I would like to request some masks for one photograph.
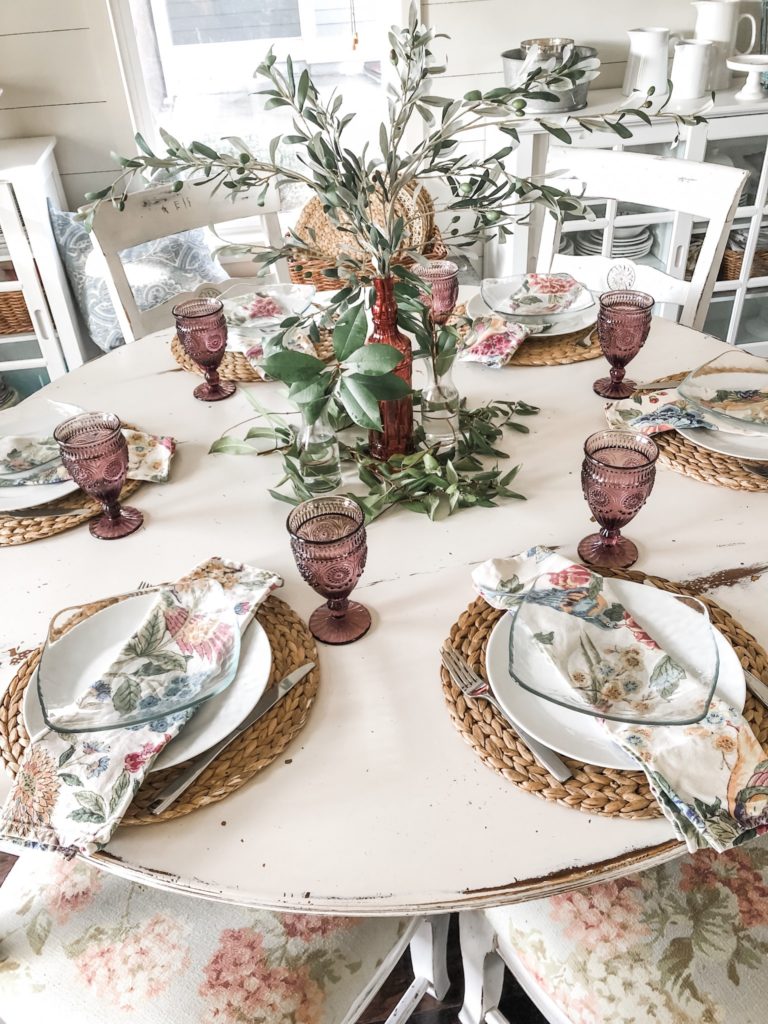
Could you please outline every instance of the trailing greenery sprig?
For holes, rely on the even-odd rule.
[[[539,409],[521,401],[499,400],[471,410],[462,401],[456,445],[450,452],[440,452],[436,446],[429,447],[420,428],[415,431],[416,450],[410,455],[396,455],[384,462],[371,458],[364,441],[340,442],[341,461],[355,467],[359,480],[367,489],[365,494],[350,494],[362,507],[369,523],[389,509],[398,506],[438,521],[464,508],[497,506],[499,499],[524,499],[523,495],[509,488],[520,468],[519,464],[504,473],[496,463],[509,457],[498,445],[506,429],[528,434],[528,427],[515,418],[538,414]],[[228,433],[214,442],[209,451],[214,454],[243,454],[260,455],[279,452],[283,462],[284,476],[270,493],[276,499],[294,505],[313,496],[304,483],[300,468],[297,430],[281,417],[268,412],[249,396],[260,418],[271,425],[250,427],[242,440]],[[341,430],[351,425],[349,419],[337,412],[336,428]]]

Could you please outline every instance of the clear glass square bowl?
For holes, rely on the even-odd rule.
[[[509,614],[513,617],[509,637],[509,674],[520,686],[544,699],[583,714],[614,721],[647,725],[683,725],[698,722],[707,714],[717,685],[720,667],[719,650],[706,606],[696,598],[669,593],[649,586],[622,583],[622,592],[631,594],[631,608],[596,587],[592,581],[602,579],[577,565],[564,586],[553,584],[553,573],[539,575]]]
[[[83,733],[130,727],[158,721],[176,713],[195,707],[226,689],[235,678],[240,654],[240,634],[232,611],[230,625],[232,639],[231,646],[221,657],[217,672],[208,678],[185,673],[180,660],[175,670],[167,655],[164,662],[162,643],[156,643],[147,624],[164,588],[152,588],[120,596],[94,614],[84,617],[88,606],[72,606],[56,614],[49,624],[36,675],[38,695],[44,720],[49,727],[60,733]],[[128,666],[132,670],[104,685],[104,676],[126,644],[136,638],[136,651],[146,653]],[[144,686],[144,696],[139,700],[132,684],[133,679],[159,682],[154,695],[146,693],[152,686]],[[60,627],[64,615],[68,622],[81,618],[62,634]]]
[[[484,302],[493,312],[527,326],[539,326],[558,323],[585,311],[595,305],[595,298],[588,288],[576,282],[578,290],[570,302],[560,308],[556,305],[557,296],[553,295],[553,302],[548,306],[545,301],[536,307],[530,306],[525,297],[525,285],[531,275],[522,274],[499,278],[485,278],[481,283],[481,294]],[[570,278],[570,275],[536,275],[540,277]]]
[[[741,350],[733,348],[690,372],[679,386],[679,394],[709,422],[722,429],[741,433],[768,434],[768,360]]]

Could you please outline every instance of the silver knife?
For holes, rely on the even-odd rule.
[[[764,706],[768,707],[768,685],[747,669],[744,669],[746,684],[748,688]]]
[[[148,809],[156,815],[168,808],[199,776],[212,761],[236,738],[253,725],[277,703],[314,668],[315,662],[309,662],[287,674],[284,678],[267,689],[255,706],[242,722],[216,745],[194,758],[183,772],[166,787],[160,791]]]

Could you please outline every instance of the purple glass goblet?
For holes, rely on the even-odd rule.
[[[630,290],[617,290],[601,294],[599,301],[600,306],[597,321],[597,333],[602,352],[611,365],[609,377],[601,378],[594,382],[593,389],[600,396],[612,399],[628,398],[634,391],[637,383],[624,379],[626,366],[638,353],[647,339],[650,328],[654,299],[646,293]]]
[[[319,641],[336,645],[352,643],[366,634],[371,624],[370,612],[361,604],[347,600],[365,567],[367,549],[364,516],[361,508],[354,500],[340,496],[311,498],[298,506],[288,515],[287,527],[291,537],[291,549],[302,577],[315,591],[327,598],[326,604],[315,610],[309,618],[309,629]]]
[[[218,401],[228,398],[236,392],[235,382],[221,381],[217,370],[225,354],[227,338],[227,328],[222,301],[214,298],[202,298],[186,301],[174,307],[172,313],[175,318],[177,335],[186,353],[205,373],[205,382],[196,387],[193,394],[199,401]]]
[[[121,431],[121,423],[117,415],[106,413],[82,413],[58,425],[54,431],[54,438],[58,442],[64,466],[74,481],[85,493],[101,502],[104,509],[104,516],[90,523],[89,530],[94,537],[110,540],[126,536],[136,531],[143,523],[143,514],[133,507],[121,506],[118,499],[126,478],[128,466],[128,449],[126,440]]]
[[[432,321],[436,324],[445,324],[454,310],[457,301],[459,286],[458,279],[459,269],[457,265],[450,261],[440,260],[431,262],[427,265],[414,265],[413,272],[422,280],[431,286],[431,293],[422,292],[422,301],[429,307]]]
[[[600,532],[585,537],[578,546],[579,557],[587,566],[626,569],[637,561],[638,551],[634,543],[621,535],[620,529],[632,520],[650,495],[655,479],[655,464],[659,453],[656,444],[646,435],[628,431],[604,430],[591,435],[585,442],[581,479],[584,496],[595,519],[601,526]]]

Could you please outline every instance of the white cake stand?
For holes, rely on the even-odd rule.
[[[728,68],[735,71],[747,73],[747,79],[742,89],[734,95],[735,100],[742,102],[759,102],[767,99],[768,95],[761,85],[761,74],[768,71],[768,54],[744,54],[728,58],[726,62]]]

